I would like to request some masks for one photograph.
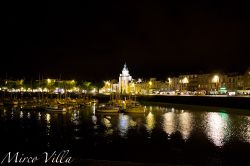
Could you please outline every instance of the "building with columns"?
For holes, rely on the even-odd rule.
[[[129,83],[132,79],[132,78],[129,73],[129,71],[126,64],[125,63],[122,71],[122,72],[119,77],[119,92],[122,94],[128,94],[130,92]]]

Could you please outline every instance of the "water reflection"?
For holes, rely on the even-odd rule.
[[[52,147],[54,140],[52,139],[64,139],[66,136],[71,138],[67,140],[80,140],[78,142],[94,137],[106,137],[111,140],[116,137],[129,138],[125,141],[133,139],[133,137],[143,139],[151,139],[151,136],[165,136],[158,133],[164,131],[168,135],[168,139],[175,139],[175,134],[180,132],[182,141],[183,141],[187,144],[194,141],[186,141],[193,139],[203,142],[212,142],[215,146],[222,147],[227,143],[233,143],[238,141],[250,144],[250,116],[245,115],[231,114],[215,112],[204,111],[203,108],[197,111],[192,110],[192,107],[186,109],[179,107],[147,106],[149,112],[147,115],[129,114],[101,114],[95,113],[95,105],[81,110],[73,110],[66,113],[65,115],[52,112],[40,112],[36,110],[28,112],[16,109],[4,108],[0,111],[0,126],[10,126],[15,130],[15,127],[20,125],[24,128],[30,127],[30,124],[34,126],[28,130],[38,131],[42,129],[45,143]],[[12,124],[18,124],[12,126]]]
[[[42,116],[40,112],[38,112],[37,114],[37,118],[40,122],[41,120],[41,116]]]
[[[241,124],[240,131],[242,133],[240,133],[242,141],[250,143],[250,117],[241,117],[241,123],[242,121],[245,122]]]
[[[118,128],[120,136],[125,137],[127,136],[127,132],[129,127],[129,116],[124,114],[119,114],[118,124]]]
[[[184,112],[184,110],[180,111],[183,113],[179,114],[179,128],[180,126],[179,130],[182,135],[182,138],[185,140],[187,140],[189,137],[193,127],[192,124],[193,124],[192,120],[193,120],[192,114],[189,112]]]
[[[46,128],[46,135],[49,136],[51,131],[51,123],[50,125],[51,115],[47,113],[45,114]]]
[[[227,137],[229,133],[228,132],[228,114],[224,113],[210,112],[206,114],[206,124],[203,126],[206,126],[206,133],[208,137],[215,145],[220,147],[223,146],[226,141],[226,137]]]
[[[94,125],[98,124],[97,123],[97,116],[93,115],[92,114],[92,118],[91,118]]]
[[[73,122],[74,126],[78,126],[80,123],[80,114],[79,110],[75,110],[72,112],[71,121]]]
[[[20,111],[20,117],[19,115],[20,119],[23,119],[23,111]]]
[[[247,124],[247,130],[246,134],[247,136],[246,140],[250,143],[250,117],[247,117],[247,122],[248,126]]]
[[[175,116],[174,112],[168,112],[164,114],[163,117],[163,129],[169,136],[176,131],[175,119],[174,116]]]
[[[149,133],[151,133],[155,126],[155,118],[153,113],[152,112],[148,112],[150,113],[146,116],[146,128]]]
[[[166,112],[168,113],[163,114],[163,121],[162,126],[164,131],[166,132],[170,140],[170,136],[178,131],[179,132],[181,133],[183,141],[184,140],[188,140],[192,131],[193,127],[193,118],[192,113],[188,112],[184,112],[184,110],[179,110],[181,111],[176,110],[173,108],[171,108],[171,112]]]
[[[110,121],[111,117],[109,116],[105,116],[107,117],[102,118],[102,124],[107,128],[113,127],[112,126],[112,125]]]
[[[101,121],[102,125],[106,127],[104,128],[106,128],[104,132],[106,136],[107,135],[112,135],[114,131],[112,127],[112,125],[111,121],[112,117],[110,116],[106,116],[102,118]]]
[[[27,118],[30,119],[31,117],[31,115],[29,111],[27,114]]]

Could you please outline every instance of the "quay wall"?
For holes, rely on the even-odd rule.
[[[250,97],[240,97],[220,96],[171,96],[153,95],[148,95],[144,96],[137,96],[136,100],[140,101],[141,102],[150,102],[169,103],[177,104],[196,105],[206,106],[223,107],[235,108],[244,109],[249,109],[250,111]],[[109,96],[99,95],[101,96],[95,96],[101,101],[107,101],[111,98]]]

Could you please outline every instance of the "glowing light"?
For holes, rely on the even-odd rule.
[[[186,140],[188,139],[192,130],[192,114],[187,112],[184,112],[180,114],[179,117],[179,124],[180,124],[179,128],[180,126],[179,130],[182,135],[183,139]]]
[[[46,116],[46,122],[49,123],[50,123],[51,117],[51,115],[47,113]]]
[[[31,115],[29,111],[27,115],[28,119],[32,118],[31,117]]]
[[[23,111],[20,111],[20,119],[23,119]]]
[[[110,82],[109,81],[105,81],[105,84],[109,86],[110,84]]]
[[[228,134],[226,129],[228,128],[228,123],[227,125],[228,119],[228,115],[225,113],[208,113],[207,116],[207,127],[206,132],[208,137],[215,145],[220,147],[224,145],[225,141],[225,139],[227,135]]]
[[[103,125],[107,128],[110,128],[112,125],[109,119],[104,117],[102,120]]]
[[[120,114],[119,115],[119,119],[118,128],[120,133],[119,133],[122,137],[126,137],[128,128],[129,128],[129,117],[128,115]]]
[[[174,116],[175,116],[174,112],[167,112],[169,113],[165,113],[163,116],[164,120],[163,118],[163,128],[165,132],[169,135],[170,135],[176,131],[176,128]]]
[[[182,83],[186,84],[190,82],[189,81],[187,77],[185,77],[182,79]]]
[[[171,78],[168,78],[168,79],[169,84],[173,83],[172,82]]]
[[[51,83],[51,79],[47,79],[47,83],[50,84]]]
[[[94,114],[92,117],[92,121],[95,126],[97,123],[97,118]]]
[[[152,86],[152,81],[149,81],[149,85]]]
[[[218,75],[214,75],[212,79],[213,84],[214,83],[218,83],[219,81],[219,76]]]
[[[46,129],[46,133],[49,137],[51,130],[51,124],[50,126],[51,115],[47,113],[45,116],[46,124],[47,122]]]
[[[151,133],[152,129],[153,130],[155,126],[155,120],[154,116],[150,111],[146,118],[146,127],[148,132]]]
[[[41,91],[46,92],[48,92],[48,90],[49,89],[45,88]]]
[[[80,123],[80,114],[78,110],[74,110],[72,114],[71,121],[72,121],[74,125],[79,125]]]

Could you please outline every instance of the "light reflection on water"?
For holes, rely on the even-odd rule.
[[[189,137],[192,131],[193,127],[193,118],[191,113],[189,112],[184,112],[184,110],[182,110],[179,112],[174,112],[173,108],[172,107],[171,112],[163,113],[163,121],[162,125],[163,129],[169,137],[169,140],[171,135],[177,132],[177,131],[181,133],[182,137],[182,139],[186,141]]]
[[[205,136],[207,142],[212,142],[216,147],[221,147],[233,140],[240,140],[241,142],[250,143],[250,116],[244,115],[225,113],[227,110],[219,110],[211,112],[202,109],[193,111],[192,108],[185,109],[181,108],[157,106],[147,106],[147,112],[144,114],[113,114],[95,113],[96,107],[95,105],[88,108],[72,110],[65,114],[59,113],[31,111],[31,112],[9,109],[0,109],[0,123],[5,123],[5,121],[19,120],[21,124],[25,128],[23,121],[36,121],[41,122],[36,125],[40,125],[38,129],[43,128],[47,137],[59,134],[54,132],[58,132],[64,129],[72,133],[71,137],[75,140],[82,138],[90,133],[98,133],[94,136],[109,136],[120,137],[124,139],[127,139],[131,137],[130,132],[133,132],[132,136],[142,133],[148,133],[143,135],[145,138],[150,139],[160,131],[166,134],[166,139],[175,139],[174,134],[179,133],[181,134],[181,139],[186,142],[193,138],[191,136],[200,137],[195,140],[205,139],[201,137]],[[88,132],[84,132],[86,128],[89,127]],[[48,141],[48,146],[50,146],[51,141]],[[68,137],[67,133],[62,137]]]
[[[230,131],[228,130],[230,126],[229,125],[229,118],[228,114],[224,113],[212,112],[210,112],[206,114],[204,121],[205,122],[204,126],[206,127],[206,132],[208,139],[212,141],[215,145],[220,147],[224,145],[224,144],[227,140],[230,133],[229,133]]]
[[[146,128],[149,134],[150,133],[151,133],[155,126],[155,119],[154,114],[150,111],[146,117]]]
[[[175,118],[175,114],[172,112],[168,112],[164,114],[163,117],[163,129],[169,136],[175,132],[176,130]]]
[[[184,112],[180,114],[179,115],[179,131],[181,132],[182,136],[183,139],[185,140],[189,139],[189,137],[192,131],[193,125],[193,117],[191,113],[189,112]]]
[[[127,136],[127,132],[129,127],[129,118],[131,118],[127,115],[123,114],[119,114],[118,127],[119,133],[121,137],[125,137]]]
[[[241,133],[240,131],[241,139],[242,141],[250,143],[250,116],[248,117],[241,116],[240,118],[246,122],[247,123],[242,123],[240,126],[240,127]]]

